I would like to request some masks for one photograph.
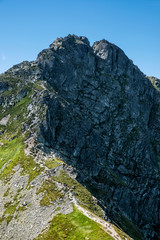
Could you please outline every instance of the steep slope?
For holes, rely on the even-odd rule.
[[[64,162],[54,156],[54,153],[46,154],[39,149],[39,144],[36,140],[40,124],[46,116],[46,107],[43,101],[49,94],[43,82],[39,81],[31,82],[13,78],[9,74],[1,75],[1,100],[0,143],[0,204],[0,239],[6,240],[11,239],[21,240],[22,239],[40,239],[76,239],[79,233],[79,239],[95,239],[99,236],[103,240],[121,239],[113,228],[100,223],[102,221],[98,216],[103,217],[105,212],[98,206],[97,201],[90,193],[90,192],[75,180],[76,175],[72,167],[67,166]],[[92,212],[89,218],[84,216],[90,210]],[[83,214],[77,209],[83,210],[85,214]],[[120,230],[120,235],[125,236]],[[93,217],[97,220],[92,222]],[[42,232],[43,238],[40,236]]]
[[[1,206],[1,234],[4,239],[14,239],[18,231],[18,238],[31,239],[35,238],[48,226],[48,222],[59,212],[69,214],[66,222],[71,230],[80,225],[80,220],[82,218],[72,206],[76,198],[82,206],[100,216],[111,220],[134,239],[159,239],[160,190],[159,185],[159,151],[160,147],[159,120],[160,111],[159,106],[159,79],[146,77],[118,47],[104,40],[97,42],[91,47],[87,38],[68,35],[70,36],[58,39],[52,43],[48,49],[43,50],[34,62],[24,62],[8,70],[5,74],[1,75],[0,86],[1,95],[0,99],[1,109],[0,122],[1,152],[1,194],[3,198]],[[60,225],[56,225],[52,222],[48,231],[48,235],[38,239],[49,239],[54,229],[57,239],[71,238],[78,239],[76,231],[64,233],[64,229],[60,229],[61,223],[67,218],[62,215],[54,218]],[[80,239],[94,239],[98,237],[94,231],[88,236],[84,227]],[[104,232],[100,232],[99,238],[103,240]],[[28,222],[26,231],[23,230]],[[97,228],[92,225],[91,230]],[[109,239],[107,234],[104,239]],[[68,229],[65,224],[64,228]]]

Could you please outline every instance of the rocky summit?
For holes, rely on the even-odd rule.
[[[72,35],[62,38],[58,38],[46,49],[39,53],[37,59],[31,62],[25,61],[13,67],[0,76],[0,232],[0,239],[5,240],[13,239],[18,240],[60,239],[77,240],[85,239],[96,240],[114,239],[121,240],[160,240],[160,120],[160,80],[154,77],[148,77],[139,70],[120,48],[105,40],[97,41],[91,47],[87,38]]]

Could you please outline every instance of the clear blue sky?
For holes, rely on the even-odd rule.
[[[152,75],[160,78],[160,0],[79,0],[19,0],[0,0],[0,72],[3,72],[13,65],[25,60],[32,60],[36,59],[38,53],[45,48],[58,37],[70,34],[85,35],[90,41],[92,45],[94,41],[100,40],[104,38],[122,48],[129,58],[147,75]]]

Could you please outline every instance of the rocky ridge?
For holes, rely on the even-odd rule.
[[[134,239],[159,239],[159,219],[160,207],[159,196],[160,192],[159,183],[159,151],[160,147],[159,122],[160,109],[159,100],[159,79],[146,77],[124,53],[121,49],[105,40],[95,42],[91,48],[88,38],[70,35],[64,38],[59,38],[51,44],[50,48],[43,50],[34,62],[24,62],[13,67],[0,77],[0,98],[1,112],[0,125],[1,148],[2,154],[7,146],[12,148],[12,141],[17,146],[16,140],[22,133],[25,144],[24,150],[28,158],[33,157],[32,170],[15,156],[16,160],[2,155],[1,181],[7,181],[1,191],[3,196],[12,185],[12,181],[17,181],[15,174],[26,173],[29,179],[25,181],[24,193],[17,195],[19,202],[12,204],[15,208],[12,219],[7,223],[5,211],[5,207],[11,197],[3,199],[1,207],[1,233],[4,237],[6,232],[11,232],[5,239],[13,238],[12,229],[20,218],[15,219],[17,210],[22,204],[20,198],[25,202],[24,194],[32,200],[28,208],[29,214],[33,214],[33,206],[39,208],[34,218],[39,224],[42,220],[40,216],[45,215],[43,226],[34,225],[37,232],[33,232],[33,227],[27,228],[32,230],[25,234],[24,239],[32,239],[39,235],[56,213],[58,206],[53,196],[53,204],[42,207],[40,203],[40,198],[37,192],[41,185],[48,191],[45,184],[49,180],[51,179],[58,197],[57,201],[62,198],[71,207],[67,209],[63,204],[59,203],[61,212],[72,213],[72,198],[69,200],[68,191],[72,195],[77,194],[69,180],[65,182],[64,176],[70,176],[78,184],[82,185],[89,190],[93,197],[89,201],[78,199],[93,212],[96,207],[95,213],[111,220]],[[14,175],[6,168],[16,167]],[[23,220],[28,217],[26,209],[22,215]],[[31,186],[31,190],[26,190],[28,181]],[[23,226],[18,238],[22,239]],[[52,163],[51,171],[46,167]],[[55,159],[62,159],[64,163]],[[35,187],[33,181],[37,182]],[[47,159],[52,159],[49,163]]]

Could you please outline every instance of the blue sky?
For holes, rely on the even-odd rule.
[[[13,65],[25,60],[32,60],[36,59],[38,53],[45,48],[58,37],[63,37],[69,34],[73,34],[87,36],[92,45],[94,41],[105,39],[117,45],[124,50],[127,55],[146,75],[160,77],[160,0],[83,0],[79,1],[75,0],[15,0],[0,0],[0,73],[3,72]]]

